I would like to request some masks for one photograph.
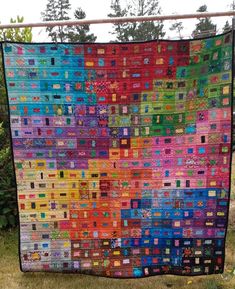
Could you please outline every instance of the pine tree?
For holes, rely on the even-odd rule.
[[[233,21],[232,19],[230,23],[228,20],[227,20],[223,28],[223,33],[225,33],[231,30],[232,30],[232,25],[233,27],[232,21]],[[235,5],[234,1],[232,1],[234,2],[229,5],[231,11],[232,10],[234,11],[235,9]]]
[[[69,28],[68,37],[69,41],[74,42],[95,42],[97,37],[96,37],[93,33],[89,34],[90,30],[90,25],[82,25],[80,26],[71,27]],[[86,14],[81,8],[77,8],[74,13],[75,19],[82,19],[86,18]]]
[[[195,38],[206,37],[211,36],[216,34],[216,25],[212,23],[210,16],[205,18],[199,18],[199,22],[196,24],[196,28],[195,29],[192,33],[192,37]],[[198,12],[207,12],[207,5],[201,5],[197,11]]]
[[[183,26],[182,22],[181,21],[177,22],[176,20],[176,22],[172,24],[173,25],[169,28],[172,32],[173,31],[175,30],[178,34],[180,39],[181,39],[183,38],[181,33],[181,29],[182,31],[184,27]]]
[[[43,21],[49,21],[64,20],[68,20],[70,19],[69,14],[71,7],[69,0],[48,0],[47,5],[45,11],[42,12]],[[52,40],[56,42],[58,38],[61,42],[62,42],[67,40],[68,36],[68,28],[66,28],[59,26],[60,27],[56,26],[57,27],[47,27],[46,30],[51,38]]]
[[[232,27],[227,20],[223,28],[223,33],[225,33],[231,30],[232,28]]]
[[[68,20],[71,18],[68,15],[70,8],[71,10],[71,4],[70,6],[69,0],[57,0],[57,3],[56,8],[58,11],[58,20]],[[68,37],[68,28],[66,27],[60,27],[59,25],[58,29],[59,31],[58,36],[61,42],[65,41]]]
[[[56,5],[55,0],[48,0],[45,11],[41,13],[43,20],[44,21],[48,21],[57,20],[57,15],[56,11],[55,6]],[[47,31],[49,36],[51,37],[52,41],[56,41],[57,39],[57,34],[55,30],[55,27],[47,27],[46,30]]]
[[[116,23],[118,24],[114,24],[114,31],[110,32],[111,34],[116,35],[117,42],[118,41],[124,41],[124,42],[129,40],[129,24],[127,23]],[[128,14],[128,8],[131,8],[128,6],[122,10],[122,8],[120,4],[120,0],[113,0],[111,1],[111,5],[110,7],[113,12],[108,14],[108,17],[126,17]]]
[[[164,37],[165,33],[163,30],[163,23],[160,21],[156,22],[150,21],[140,22],[117,24],[114,24],[114,31],[111,33],[116,35],[117,41],[129,41],[133,40],[137,41],[146,40],[158,39],[159,38]],[[127,6],[124,8],[121,7],[120,0],[112,0],[110,8],[111,6],[112,13],[108,14],[109,17],[116,17],[135,16],[139,16],[156,15],[161,13],[161,9],[159,6],[159,1],[153,0],[134,0],[127,2]]]

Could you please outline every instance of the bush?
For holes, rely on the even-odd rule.
[[[14,172],[11,153],[10,144],[10,139],[9,130],[6,123],[0,123],[0,229],[7,228],[17,225],[17,209],[16,192],[14,176]]]

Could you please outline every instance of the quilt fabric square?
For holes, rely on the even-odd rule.
[[[20,226],[20,251],[21,267],[23,271],[66,271],[113,277],[141,277],[160,274],[200,275],[223,272],[225,240],[229,199],[231,148],[232,37],[230,33],[206,39],[171,41],[160,40],[136,43],[115,43],[99,44],[3,43],[3,55],[8,93],[12,142],[17,185]]]

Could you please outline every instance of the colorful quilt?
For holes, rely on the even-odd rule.
[[[20,226],[20,258],[22,271],[46,271],[73,272],[120,278],[149,276],[163,274],[197,275],[223,272],[230,186],[232,97],[232,37],[230,33],[206,39],[173,41],[154,41],[134,43],[55,44],[51,43],[3,43],[5,74],[8,93],[13,151],[17,185]]]

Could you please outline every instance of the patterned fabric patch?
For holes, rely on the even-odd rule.
[[[3,46],[6,82],[8,91],[12,139],[17,186],[20,223],[20,257],[22,271],[66,271],[113,277],[141,277],[162,274],[199,275],[223,272],[229,195],[231,140],[232,38],[230,33],[206,39],[178,41],[155,41],[139,43],[93,44],[33,44],[7,43]]]

